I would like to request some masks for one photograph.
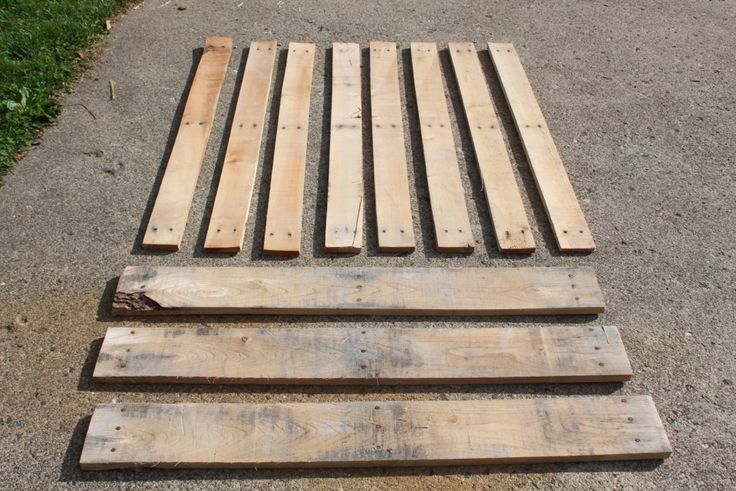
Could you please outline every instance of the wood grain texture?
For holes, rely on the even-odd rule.
[[[113,312],[120,314],[235,313],[258,314],[364,314],[459,315],[567,314],[589,314],[602,312],[604,307],[601,291],[592,268],[443,268],[221,267],[168,267],[136,266],[126,268],[121,275],[113,301]]]
[[[475,243],[470,224],[451,126],[440,66],[440,62],[435,43],[411,43],[412,67],[428,186],[438,252],[471,253],[474,249]]]
[[[373,162],[378,249],[382,252],[413,252],[416,247],[411,206],[400,93],[396,42],[370,42],[370,79]]]
[[[512,44],[496,43],[488,43],[490,55],[504,91],[505,97],[510,108],[537,186],[561,252],[591,252],[596,248],[593,238],[555,143],[519,58]]]
[[[449,43],[449,51],[462,99],[484,190],[492,220],[499,251],[503,253],[532,253],[535,249],[535,244],[522,199],[506,148],[499,121],[490,96],[485,77],[482,71],[477,52],[473,43]]]
[[[82,470],[94,470],[139,467],[185,468],[226,467],[348,467],[515,463],[663,459],[670,455],[671,447],[652,399],[648,396],[603,396],[592,397],[445,401],[377,401],[334,403],[231,404],[110,404],[97,406],[91,419],[80,460]]]
[[[361,61],[360,45],[352,43],[334,43],[332,53],[332,90],[328,188],[325,233],[325,251],[330,252],[356,253],[361,251],[363,239],[363,164],[362,141]]]
[[[242,246],[259,159],[265,116],[270,89],[277,46],[276,41],[257,41],[251,43],[230,131],[227,149],[204,245],[205,251],[228,252],[239,252]]]
[[[631,368],[616,327],[556,326],[549,328],[300,328],[108,328],[93,374],[94,381],[119,383],[330,384],[385,384],[532,383],[609,382],[630,380]]]
[[[227,37],[208,37],[189,92],[180,125],[172,149],[156,198],[142,243],[143,248],[178,251],[180,247],[209,138],[221,89],[226,73],[232,49],[232,40]]]
[[[263,250],[264,254],[276,255],[299,256],[300,250],[302,227],[303,202],[311,87],[315,52],[315,45],[311,43],[290,43],[282,88],[271,179]]]

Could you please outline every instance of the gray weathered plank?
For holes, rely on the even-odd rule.
[[[475,464],[647,459],[661,459],[670,456],[671,449],[656,408],[649,396],[605,396],[599,397],[447,401],[379,401],[335,403],[231,404],[111,404],[98,406],[91,419],[80,461],[82,470],[93,470],[138,467],[192,468],[241,467],[311,467]]]
[[[454,315],[590,314],[603,312],[604,306],[602,294],[593,270],[589,268],[437,268],[229,267],[170,267],[136,266],[126,268],[120,278],[113,301],[113,312],[120,314],[210,314],[214,313],[283,314],[373,314]]]

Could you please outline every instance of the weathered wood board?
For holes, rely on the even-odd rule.
[[[363,209],[364,203],[363,188],[362,115],[361,86],[361,54],[359,45],[352,43],[334,43],[332,53],[332,88],[328,191],[325,232],[325,251],[330,252],[353,253],[360,252],[363,240]]]
[[[204,245],[205,251],[226,252],[239,252],[242,246],[259,159],[265,116],[270,89],[277,46],[276,41],[257,41],[251,43],[230,131],[227,149]]]
[[[475,244],[470,224],[449,115],[440,66],[440,61],[435,43],[411,43],[411,53],[414,84],[416,95],[427,180],[437,248],[441,252],[469,253],[474,250]]]
[[[142,243],[143,248],[178,251],[180,247],[213,123],[217,104],[232,50],[232,40],[228,37],[208,37],[192,83],[176,138],[161,182]]]
[[[532,253],[535,249],[535,243],[506,147],[499,122],[480,63],[477,52],[473,43],[449,43],[449,51],[461,95],[485,194],[492,220],[499,251],[503,253]]]
[[[370,45],[370,79],[373,162],[378,249],[382,252],[413,252],[416,246],[410,197],[399,80],[396,43],[372,41]]]
[[[629,380],[632,372],[617,328],[570,325],[545,328],[299,328],[140,328],[122,327],[108,328],[93,374],[94,381],[118,383],[217,383],[242,384],[406,384],[615,382]]]
[[[537,186],[561,252],[591,252],[596,248],[593,238],[553,138],[519,58],[512,44],[498,43],[488,43],[489,52],[510,108]]]
[[[478,464],[662,459],[671,455],[671,447],[652,399],[648,396],[602,396],[590,397],[448,401],[374,401],[335,403],[230,404],[110,404],[97,406],[91,419],[79,463],[83,471],[138,467],[187,468],[247,467],[266,468],[289,467],[347,467]]]
[[[441,268],[229,267],[169,267],[135,266],[126,268],[121,275],[113,301],[113,312],[119,314],[199,314],[222,313],[259,314],[365,314],[456,315],[566,314],[590,314],[603,312],[604,306],[602,294],[593,270],[589,268]]]
[[[315,53],[315,45],[311,43],[290,43],[282,88],[272,170],[263,250],[264,254],[277,255],[298,256],[300,252],[302,225],[304,187],[311,88]]]

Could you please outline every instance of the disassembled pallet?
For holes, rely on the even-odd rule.
[[[315,467],[516,463],[667,458],[672,451],[657,411],[649,395],[446,401],[382,401],[331,403],[229,404],[111,404],[95,408],[79,462],[83,470],[141,467]],[[92,380],[108,383],[387,385],[621,382],[631,379],[632,371],[618,328],[611,326],[567,325],[548,327],[401,328],[389,327],[249,328],[109,327],[97,359]],[[594,271],[584,267],[463,268],[310,267],[177,267],[129,266],[122,272],[112,302],[112,312],[121,315],[223,314],[477,316],[599,314],[605,302]],[[240,251],[255,181],[277,45],[266,40],[251,44],[235,111],[223,169],[205,242],[206,251]],[[364,201],[360,46],[335,42],[332,51],[332,99],[325,249],[331,252],[357,252],[361,250]],[[208,38],[144,239],[147,248],[179,249],[232,46],[230,38]],[[473,243],[436,44],[412,43],[410,48],[424,159],[438,251],[471,252]],[[377,231],[380,251],[407,252],[415,249],[395,43],[372,42],[369,47],[371,110]],[[316,45],[291,42],[282,86],[263,252],[296,256],[300,248],[310,95]],[[529,253],[536,247],[475,46],[450,42],[449,49],[500,251]],[[547,126],[512,45],[488,44],[490,52],[561,251],[593,251],[593,240]]]
[[[251,43],[230,131],[226,154],[204,245],[206,251],[237,252],[241,249],[255,181],[277,47],[272,40]],[[324,250],[335,253],[356,253],[362,249],[364,198],[362,135],[361,54],[359,44],[334,42],[331,53],[332,87],[328,190]],[[153,249],[179,250],[232,47],[230,38],[208,38],[188,98],[173,148],[145,233],[142,246]],[[411,43],[411,63],[436,246],[442,252],[471,253],[475,246],[462,182],[436,43]],[[264,254],[296,256],[300,254],[311,84],[316,46],[310,43],[289,43],[280,99],[263,248]],[[371,120],[367,125],[372,133],[377,235],[379,252],[410,252],[415,249],[396,43],[372,42],[369,47],[370,67]],[[499,249],[503,253],[532,253],[535,244],[479,57],[473,43],[449,43],[449,50]],[[552,137],[513,45],[488,43],[488,51],[499,78],[554,233],[561,252],[592,252],[596,246]]]

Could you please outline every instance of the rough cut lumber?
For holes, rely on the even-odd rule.
[[[588,268],[437,268],[229,267],[169,267],[135,266],[126,268],[121,275],[113,301],[113,312],[120,314],[200,314],[229,313],[252,314],[354,314],[469,315],[559,314],[590,314],[603,312],[604,305],[601,292],[593,270]]]
[[[80,460],[82,470],[96,470],[139,467],[187,468],[246,467],[266,468],[289,467],[348,467],[600,461],[667,458],[671,453],[671,447],[652,399],[648,396],[603,396],[591,397],[446,401],[373,401],[338,403],[225,404],[151,404],[139,403],[98,405],[91,419]]]
[[[438,251],[447,252],[470,253],[475,249],[456,152],[441,73],[440,62],[435,43],[411,43],[411,51],[413,74],[421,132],[421,137],[433,220]]]
[[[277,131],[275,145],[263,250],[264,254],[277,255],[298,256],[300,252],[304,186],[311,88],[315,53],[315,45],[311,43],[290,43],[282,88]]]
[[[498,75],[507,101],[510,108],[537,186],[561,252],[592,252],[595,248],[594,241],[554,141],[518,56],[512,44],[489,43],[488,48],[496,71]]]
[[[395,42],[381,42],[375,41],[370,43],[370,83],[374,180],[378,249],[382,252],[411,252],[416,250],[409,186],[398,73],[397,51]]]
[[[332,54],[332,91],[328,191],[325,234],[325,251],[330,252],[356,253],[361,251],[363,239],[363,160],[362,146],[361,54],[359,45],[352,43],[334,43]]]
[[[277,46],[275,41],[258,41],[251,43],[235,110],[225,158],[204,246],[206,251],[229,252],[237,252],[241,250],[250,206],[259,157],[265,116]]]
[[[177,251],[180,247],[214,118],[218,99],[225,76],[232,49],[232,39],[225,37],[208,37],[192,83],[176,138],[157,194],[142,244],[144,248]]]
[[[331,384],[407,384],[612,382],[629,380],[632,372],[617,327],[572,326],[542,328],[269,328],[108,328],[93,375],[94,381],[119,383]]]
[[[473,43],[449,43],[449,51],[461,95],[485,194],[491,214],[499,251],[503,253],[532,253],[535,249],[534,240],[504,141],[499,121],[495,111],[477,53]]]

